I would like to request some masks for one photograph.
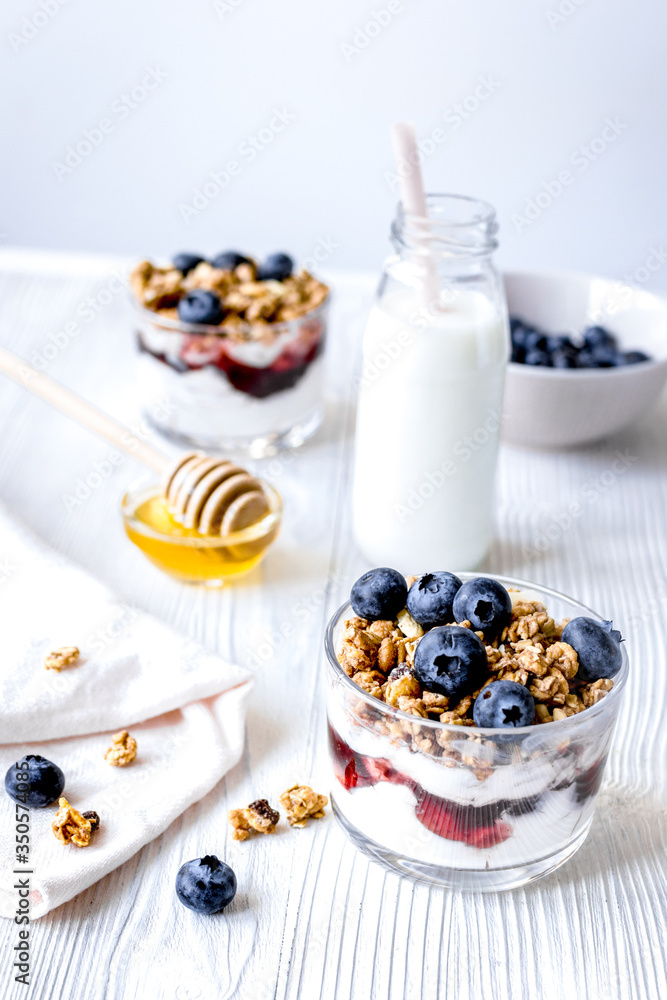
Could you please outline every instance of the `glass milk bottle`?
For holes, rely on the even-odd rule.
[[[494,482],[509,336],[504,289],[492,262],[497,226],[492,206],[463,196],[431,195],[427,197],[429,220],[405,214],[400,206],[390,232],[395,252],[387,261],[364,335],[355,445],[353,508],[354,535],[359,548],[372,565],[388,565],[413,574],[439,570],[468,570],[478,566],[489,550],[492,534]]]

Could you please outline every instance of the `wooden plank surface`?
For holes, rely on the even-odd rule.
[[[231,841],[225,819],[227,809],[262,795],[274,800],[293,778],[328,790],[320,675],[324,623],[365,565],[350,541],[349,465],[358,341],[374,282],[352,274],[337,279],[328,368],[327,423],[310,445],[276,459],[251,463],[284,494],[286,513],[283,533],[266,562],[235,587],[211,592],[179,585],[160,574],[124,539],[117,508],[121,493],[145,473],[128,458],[82,505],[68,512],[62,498],[106,456],[108,447],[5,380],[0,385],[0,500],[42,537],[134,603],[256,673],[244,759],[217,788],[120,869],[33,925],[33,997],[136,998],[279,1000],[413,1000],[476,999],[641,1000],[667,997],[664,949],[667,931],[665,879],[667,725],[667,628],[667,402],[637,427],[602,445],[570,453],[541,454],[501,449],[496,540],[486,568],[560,588],[614,617],[628,638],[634,673],[590,840],[566,867],[531,887],[495,896],[454,893],[411,883],[368,861],[349,844],[329,814],[325,820],[240,845]],[[6,254],[0,260],[0,341],[30,360],[45,359],[46,371],[124,421],[138,421],[131,319],[124,293],[102,294],[110,285],[107,264]],[[217,852],[236,869],[240,891],[225,917],[205,921],[178,905],[172,883],[180,862],[207,852]],[[10,1000],[27,994],[10,980],[14,924],[0,922],[0,994]],[[567,524],[565,514],[573,501],[583,504],[583,515]],[[76,336],[50,339],[72,321],[79,323]]]

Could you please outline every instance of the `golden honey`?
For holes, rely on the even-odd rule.
[[[247,572],[260,562],[279,531],[281,516],[281,502],[277,493],[264,483],[264,489],[271,505],[271,511],[256,524],[225,537],[205,536],[194,530],[183,527],[170,514],[159,487],[155,486],[124,496],[122,503],[122,511],[126,533],[130,539],[156,567],[185,582],[218,586]]]

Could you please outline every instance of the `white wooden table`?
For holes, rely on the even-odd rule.
[[[149,998],[268,1000],[274,998],[522,1000],[612,1000],[665,998],[667,711],[666,615],[667,605],[667,405],[613,441],[574,453],[542,454],[503,449],[500,462],[497,535],[487,569],[553,585],[612,615],[628,638],[633,670],[625,710],[591,835],[575,859],[557,873],[528,888],[495,896],[465,895],[413,884],[368,861],[349,844],[330,815],[306,828],[235,845],[225,821],[227,809],[263,795],[273,800],[295,778],[329,790],[319,672],[324,624],[364,565],[351,542],[349,526],[349,456],[353,428],[352,383],[358,340],[374,282],[358,276],[339,277],[330,339],[327,424],[301,451],[255,465],[283,493],[286,512],[283,533],[263,566],[234,587],[214,592],[179,585],[156,571],[124,538],[118,513],[119,497],[144,472],[128,458],[81,506],[67,512],[62,498],[106,456],[108,447],[5,380],[0,383],[0,499],[41,536],[128,599],[228,657],[251,667],[256,675],[244,759],[216,789],[122,867],[33,926],[33,997]],[[134,352],[127,299],[110,282],[108,262],[6,252],[0,259],[0,341],[30,360],[45,358],[47,371],[123,420],[135,421]],[[240,891],[225,917],[206,921],[177,903],[172,882],[182,860],[217,852],[236,869]],[[28,994],[10,979],[15,926],[0,922],[0,994],[8,1000]],[[79,323],[77,335],[50,339],[72,321]],[[584,513],[567,525],[565,512],[578,501]]]

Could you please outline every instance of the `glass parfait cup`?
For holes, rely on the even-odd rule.
[[[139,381],[143,414],[152,427],[183,446],[226,452],[243,451],[257,458],[301,445],[319,428],[323,415],[324,363],[329,298],[305,315],[261,328],[245,322],[229,330],[222,326],[185,323],[136,306],[136,341],[139,352]]]
[[[335,613],[326,630],[326,693],[330,758],[334,777],[331,790],[332,811],[356,847],[395,872],[434,884],[467,890],[494,891],[513,888],[540,878],[564,864],[583,843],[589,831],[628,672],[627,653],[623,647],[623,664],[611,691],[596,704],[568,718],[511,730],[457,726],[410,715],[367,694],[347,676],[336,658],[346,619],[355,616],[348,602]],[[589,608],[554,590],[499,576],[502,585],[538,591],[554,620],[584,615],[603,620]],[[464,582],[471,574],[459,573]]]

